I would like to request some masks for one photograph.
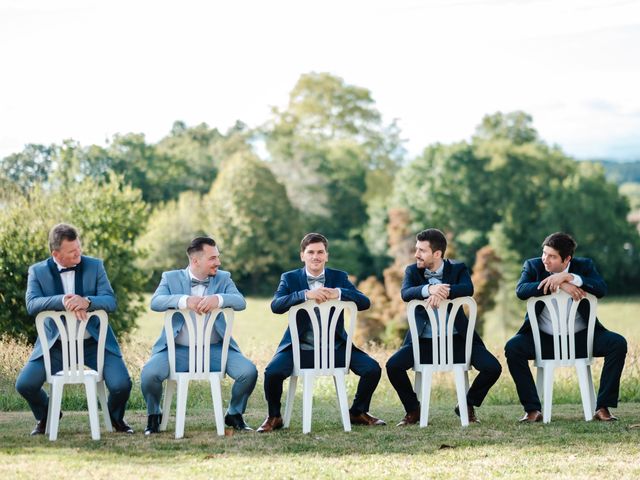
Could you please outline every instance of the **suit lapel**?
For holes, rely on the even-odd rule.
[[[307,290],[310,288],[308,284],[306,275],[306,271],[305,267],[303,267],[299,269],[296,277],[299,284],[297,288],[294,287],[292,290],[294,291]]]
[[[81,262],[77,265],[74,277],[75,277],[75,294],[80,296],[84,296],[83,279],[83,272],[84,258],[81,258]]]
[[[58,269],[52,257],[50,257],[47,262],[47,265],[50,271],[51,277],[52,277],[54,290],[56,295],[64,295],[64,289],[61,281],[61,277]]]
[[[444,260],[442,283],[448,284],[452,284],[450,277],[451,277],[451,273],[452,267],[451,262],[448,260]]]
[[[182,276],[181,274],[180,281],[181,293],[185,294],[186,295],[190,295],[191,293],[191,283],[189,274],[188,267],[182,271]]]

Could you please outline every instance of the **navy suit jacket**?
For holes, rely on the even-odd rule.
[[[305,302],[305,291],[309,290],[305,267],[283,273],[271,304],[272,312],[278,314],[286,313],[292,307]],[[351,301],[355,303],[359,311],[368,309],[371,301],[353,285],[349,280],[346,272],[325,267],[325,281],[324,286],[328,288],[341,288],[341,301]],[[299,311],[297,319],[299,336],[301,340],[312,327],[307,311]],[[336,339],[346,341],[347,335],[344,329],[344,319],[342,314],[336,327]],[[275,353],[280,352],[291,345],[291,335],[288,327]]]
[[[449,284],[450,288],[449,299],[454,299],[459,297],[472,296],[474,291],[473,286],[469,272],[465,264],[454,260],[445,259],[444,262],[442,283]],[[424,300],[422,293],[422,289],[428,282],[424,275],[425,269],[418,268],[417,264],[412,264],[406,268],[401,291],[401,296],[404,302],[408,302],[412,300]],[[457,313],[454,325],[458,333],[465,339],[468,325],[468,319],[461,307]],[[426,310],[422,308],[416,308],[416,320],[418,335],[421,335],[429,321]],[[410,331],[408,331],[404,340],[403,345],[412,344]]]
[[[28,282],[26,294],[26,304],[29,315],[35,316],[40,312],[48,310],[62,311],[66,310],[63,303],[64,291],[60,274],[54,261],[51,257],[46,260],[35,264],[30,267],[28,273]],[[88,298],[92,302],[88,311],[104,310],[108,313],[114,312],[117,306],[115,295],[108,279],[102,260],[86,256],[82,256],[75,272],[75,294]],[[113,330],[108,325],[105,348],[115,355],[122,356]],[[45,323],[45,330],[50,348],[60,335],[54,321],[49,319]],[[99,322],[97,316],[90,316],[86,329],[97,342],[99,334]],[[35,345],[30,360],[34,360],[42,356],[42,347],[38,338]]]
[[[516,294],[519,299],[526,300],[532,297],[539,297],[544,295],[543,289],[538,289],[540,282],[551,275],[545,268],[541,257],[525,260],[521,276],[516,288]],[[607,288],[606,283],[597,270],[592,260],[588,258],[582,258],[578,257],[570,259],[569,273],[574,273],[582,278],[583,282],[582,289],[600,299],[607,294]],[[589,315],[589,303],[584,301],[579,304],[578,310],[582,317],[587,319]],[[524,323],[518,333],[524,333],[531,330],[528,314],[526,314]],[[536,312],[539,316],[544,307],[544,303],[540,302],[536,306]],[[596,318],[595,329],[605,329]]]

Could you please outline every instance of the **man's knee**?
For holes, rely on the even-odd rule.
[[[153,384],[161,384],[168,377],[168,373],[163,372],[158,369],[147,363],[143,368],[141,372],[141,387],[143,391]]]
[[[130,376],[126,375],[127,376],[119,376],[115,378],[104,378],[110,393],[113,395],[125,394],[129,394],[132,388],[132,382]]]
[[[24,368],[17,377],[15,387],[19,394],[25,397],[36,392],[40,390],[44,382],[36,378],[33,372],[29,372]]]
[[[365,377],[373,379],[380,379],[382,374],[382,370],[380,366],[377,361],[371,359],[371,361],[367,363],[366,367],[361,371],[361,377]]]
[[[257,381],[258,372],[256,366],[251,362],[247,362],[243,369],[239,373],[235,380],[242,383],[247,383],[252,384]]]
[[[523,355],[522,345],[522,341],[517,335],[508,340],[504,348],[505,356],[508,359],[521,356]]]

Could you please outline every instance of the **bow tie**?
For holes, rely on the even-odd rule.
[[[433,279],[442,280],[442,273],[434,272],[432,272],[427,269],[425,269],[424,276],[427,281],[428,281],[433,278]]]
[[[315,277],[311,275],[307,275],[307,280],[310,286],[312,283],[319,282],[323,284],[325,283],[325,277],[324,273],[320,275],[316,277]]]
[[[191,287],[199,286],[201,285],[207,287],[209,286],[210,280],[208,276],[206,280],[199,280],[195,278],[191,278]]]
[[[71,267],[59,269],[59,272],[60,274],[73,271],[74,273],[77,269],[77,265]]]

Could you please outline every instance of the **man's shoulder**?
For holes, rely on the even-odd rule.
[[[538,269],[539,268],[544,268],[544,265],[541,257],[533,257],[535,258],[530,258],[525,260],[524,265],[527,266],[527,265],[534,268]]]
[[[333,268],[325,267],[325,270],[326,274],[330,274],[348,277],[348,273],[345,271]]]
[[[453,268],[466,268],[466,264],[462,261],[454,259],[448,259],[448,257],[445,261],[449,263],[449,265]]]
[[[592,259],[587,257],[576,257],[571,259],[571,264],[573,265],[574,269],[588,269],[592,268],[594,263]]]
[[[96,266],[102,264],[103,264],[103,260],[98,258],[89,256],[84,256],[84,254],[81,258],[81,261],[84,267],[89,266]]]
[[[299,275],[302,269],[301,268],[297,268],[297,269],[290,270],[282,273],[281,277],[284,278],[289,278],[296,275]]]
[[[50,257],[46,259],[35,263],[31,265],[29,269],[35,271],[43,270],[44,269],[48,269],[48,263],[50,259]]]

